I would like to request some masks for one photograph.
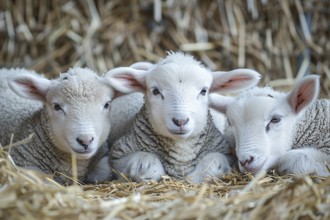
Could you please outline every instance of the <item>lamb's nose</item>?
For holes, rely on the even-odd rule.
[[[190,118],[180,119],[176,118],[172,118],[173,123],[177,126],[180,127],[188,123],[189,119]]]
[[[240,163],[244,168],[245,166],[245,168],[253,162],[254,158],[253,156],[249,156],[248,159],[244,160],[245,161],[240,161]]]
[[[78,143],[86,149],[87,149],[89,145],[93,142],[94,138],[92,135],[82,135],[78,137],[77,136],[76,140]]]

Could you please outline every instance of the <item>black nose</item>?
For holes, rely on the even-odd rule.
[[[190,118],[182,119],[172,118],[173,123],[177,126],[180,127],[188,123],[189,119]]]
[[[89,145],[93,142],[94,139],[95,138],[89,135],[83,135],[77,138],[76,139],[77,142],[86,149],[87,149]]]

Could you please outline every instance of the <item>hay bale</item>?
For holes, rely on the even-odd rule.
[[[48,1],[38,0],[31,1],[3,0],[0,9],[0,62],[0,66],[21,66],[34,69],[39,72],[46,72],[51,77],[73,66],[87,66],[97,71],[103,72],[115,66],[127,65],[140,60],[156,61],[169,50],[181,50],[193,54],[212,69],[227,70],[239,67],[255,68],[264,75],[264,82],[279,87],[290,87],[296,78],[300,78],[307,73],[322,75],[322,94],[330,97],[330,70],[329,63],[330,45],[328,41],[330,15],[327,10],[330,6],[330,1],[308,1],[290,0],[286,1],[264,0],[233,1],[229,0],[221,1],[171,1],[151,0],[143,1],[127,0],[95,1],[91,0],[83,1],[63,0],[59,2],[55,0]]]

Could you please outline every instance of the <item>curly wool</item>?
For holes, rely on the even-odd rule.
[[[119,97],[113,100],[112,104],[111,105],[111,116],[110,114],[111,122],[111,126],[115,129],[111,129],[108,141],[111,146],[114,142],[125,134],[126,134],[129,129],[133,123],[136,116],[139,112],[144,102],[143,94],[138,92],[137,92],[135,93],[134,93]]]
[[[97,80],[97,75],[91,75],[90,71],[83,68],[72,68],[66,74],[61,74],[59,78],[53,82],[48,91],[47,96],[53,96],[58,94],[66,98],[67,103],[76,103],[78,98],[80,102],[88,102],[97,99],[105,91],[100,88],[101,86]],[[80,80],[87,77],[89,78],[85,80]]]
[[[317,100],[314,104],[309,107],[304,114],[297,122],[294,131],[294,139],[292,147],[293,149],[306,147],[307,146],[312,146],[320,150],[325,153],[330,154],[330,100],[322,99],[321,100]]]
[[[115,144],[111,147],[110,156],[110,162],[114,167],[115,160],[119,159],[132,153],[140,151],[147,152],[155,154],[162,163],[167,174],[174,177],[183,177],[192,172],[200,160],[206,155],[212,152],[220,152],[229,157],[230,151],[230,147],[219,131],[215,126],[212,120],[210,113],[208,115],[207,123],[204,130],[198,136],[190,138],[182,142],[176,142],[169,138],[158,135],[152,127],[148,117],[150,114],[144,105],[136,118],[131,128],[127,134],[114,143]]]

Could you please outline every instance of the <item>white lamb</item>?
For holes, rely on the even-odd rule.
[[[140,92],[135,92],[128,94],[118,94],[118,97],[112,102],[111,113],[111,126],[116,129],[111,129],[108,142],[111,145],[118,139],[125,134],[126,134],[129,129],[133,123],[134,120],[144,103],[144,94]],[[224,114],[220,113],[216,110],[210,109],[210,111],[212,118],[216,126],[222,133],[225,127],[225,118]],[[138,62],[131,65],[130,67],[141,70],[148,70],[152,68],[154,64],[147,62]]]
[[[9,87],[16,93],[9,95],[1,100],[2,110],[6,108],[10,110],[5,115],[12,114],[11,119],[22,121],[22,123],[14,123],[16,127],[13,132],[15,133],[15,140],[20,140],[27,137],[29,134],[34,133],[33,139],[29,143],[16,146],[11,149],[10,154],[17,165],[23,167],[38,170],[50,174],[55,174],[54,179],[61,183],[66,184],[72,182],[65,176],[71,176],[71,154],[75,153],[77,158],[78,178],[81,181],[92,181],[109,179],[111,174],[107,158],[102,156],[107,155],[108,148],[105,143],[110,130],[110,112],[111,102],[115,96],[115,92],[109,83],[109,79],[99,76],[89,69],[77,68],[72,68],[67,73],[61,74],[59,78],[53,80],[49,80],[39,75],[29,73],[25,71],[8,77]],[[21,106],[18,108],[14,102],[16,94],[21,97],[27,99],[35,100],[43,102],[43,107],[31,113],[22,116],[21,111],[29,111],[30,105]],[[11,123],[5,124],[1,121],[1,127],[6,127],[10,128]]]
[[[113,77],[112,86],[118,90],[128,93],[139,91],[144,93],[145,103],[127,134],[121,138],[111,147],[110,158],[110,163],[114,169],[136,181],[160,180],[163,175],[168,175],[189,180],[195,182],[202,182],[207,177],[218,177],[230,171],[230,151],[229,146],[213,123],[208,108],[208,94],[214,92],[225,92],[243,89],[253,86],[259,81],[260,76],[257,72],[247,69],[239,69],[228,72],[212,72],[208,70],[192,57],[181,53],[170,53],[166,58],[159,61],[156,65],[140,70],[129,67],[116,68],[109,72],[108,76]]]
[[[324,163],[330,164],[330,99],[316,100],[319,93],[319,77],[315,75],[311,75],[306,77],[299,81],[290,93],[283,93],[275,91],[270,87],[260,88],[257,87],[243,93],[235,99],[212,94],[211,101],[211,106],[227,114],[229,125],[226,136],[231,137],[236,144],[236,152],[239,162],[239,167],[242,172],[246,171],[257,173],[263,170],[267,171],[273,168],[277,170],[279,174],[305,174],[314,172],[319,175],[324,176],[328,176],[329,172]]]

